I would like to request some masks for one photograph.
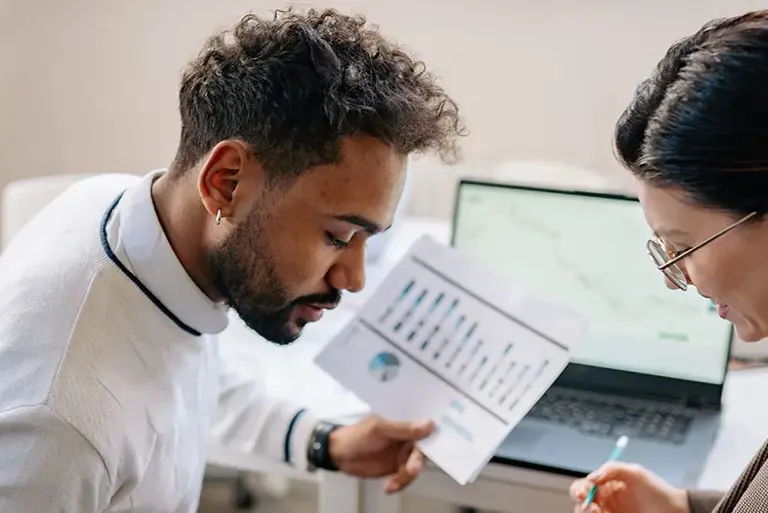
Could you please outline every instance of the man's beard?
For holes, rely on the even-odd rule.
[[[239,316],[247,326],[267,340],[280,345],[290,344],[298,338],[306,321],[297,320],[297,329],[293,329],[290,322],[293,309],[299,305],[316,304],[321,305],[338,303],[340,299],[339,291],[291,299],[275,272],[274,259],[267,248],[266,240],[259,212],[253,212],[245,222],[236,227],[222,245],[208,254],[208,266],[213,277],[214,285],[225,301]]]

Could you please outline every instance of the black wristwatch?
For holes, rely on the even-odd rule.
[[[321,469],[329,471],[335,471],[339,470],[335,463],[331,459],[329,451],[329,438],[331,433],[341,426],[341,425],[325,421],[320,421],[314,429],[310,438],[307,450],[307,458],[311,470],[317,469]]]

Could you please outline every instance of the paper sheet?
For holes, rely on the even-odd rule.
[[[571,348],[584,337],[586,322],[570,310],[530,295],[525,290],[477,265],[457,251],[424,237],[416,242],[353,319],[315,358],[318,366],[370,405],[373,412],[395,420],[420,421],[430,419],[437,423],[437,432],[418,445],[427,456],[460,484],[467,484],[475,479],[513,428],[547,390],[569,362]]]

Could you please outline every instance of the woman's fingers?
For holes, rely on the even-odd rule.
[[[585,479],[578,479],[572,483],[569,490],[569,494],[572,499],[579,502],[583,501],[591,485],[592,484]]]
[[[606,482],[615,481],[621,481],[625,482],[637,479],[643,474],[644,470],[639,465],[617,462],[610,462],[605,464],[585,478],[591,482],[599,485]]]

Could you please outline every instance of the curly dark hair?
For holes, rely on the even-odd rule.
[[[276,11],[273,19],[263,19],[254,14],[247,15],[234,27],[210,38],[200,54],[184,71],[180,89],[181,139],[171,172],[178,174],[190,169],[217,143],[228,138],[238,138],[249,144],[265,170],[273,176],[295,176],[312,167],[339,161],[341,137],[361,134],[374,137],[404,154],[436,151],[448,164],[458,159],[457,138],[465,134],[456,103],[447,95],[424,65],[387,40],[361,16],[346,16],[334,10],[310,10],[305,14],[288,11]]]

